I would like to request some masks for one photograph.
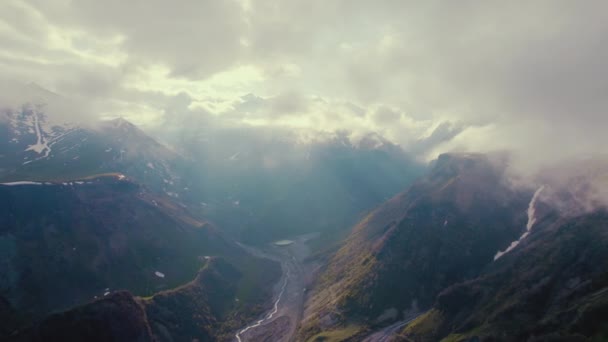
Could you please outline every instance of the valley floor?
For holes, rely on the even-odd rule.
[[[312,281],[313,271],[316,265],[304,261],[311,254],[306,242],[319,236],[316,232],[292,238],[293,243],[286,245],[273,245],[263,249],[240,245],[251,254],[257,257],[270,259],[281,263],[283,274],[275,289],[274,304],[273,308],[260,319],[239,330],[235,335],[234,341],[264,341],[283,342],[290,341],[294,335],[302,315],[305,294]]]

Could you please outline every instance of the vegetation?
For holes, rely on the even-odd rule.
[[[335,325],[353,323],[368,326],[387,309],[394,308],[400,312],[412,309],[414,304],[421,308],[430,308],[439,292],[452,284],[476,277],[491,262],[496,251],[502,249],[521,234],[521,230],[525,225],[525,209],[529,200],[528,194],[516,192],[501,181],[501,172],[489,161],[482,156],[447,156],[441,158],[427,176],[414,184],[407,191],[396,196],[364,218],[354,229],[341,248],[334,255],[314,288],[309,310],[316,314],[304,318],[300,334],[306,338],[320,330],[326,330]],[[313,317],[333,317],[322,322]]]
[[[539,340],[601,340],[607,331],[603,318],[608,312],[608,266],[605,262],[608,257],[608,252],[604,247],[608,242],[608,213],[602,211],[578,217],[555,220],[555,216],[549,215],[535,228],[535,233],[522,248],[506,255],[490,267],[485,274],[476,279],[449,287],[438,296],[433,312],[441,313],[441,320],[424,317],[424,325],[433,329],[417,329],[411,326],[402,331],[403,336],[417,340],[430,340],[443,338],[447,341],[458,341],[476,337],[482,339],[526,340],[533,336]]]
[[[0,297],[7,299],[15,310],[35,320],[53,311],[61,310],[102,297],[107,292],[125,289],[137,295],[148,296],[167,289],[176,288],[191,281],[209,256],[225,256],[240,275],[234,282],[235,293],[226,302],[226,307],[214,313],[217,317],[239,323],[250,314],[260,314],[271,296],[272,286],[280,276],[280,269],[277,263],[252,257],[220,234],[213,225],[193,217],[184,209],[146,191],[137,185],[128,181],[117,182],[111,177],[104,177],[92,183],[75,186],[61,184],[38,186],[0,187],[1,245],[5,246],[0,268],[5,276],[0,277]],[[241,308],[243,313],[233,314],[235,308]],[[165,277],[154,275],[159,270]]]
[[[440,311],[436,310],[431,310],[426,313],[422,315],[408,325],[405,329],[405,333],[409,335],[426,335],[433,334],[436,328],[440,325],[443,319]]]
[[[307,342],[335,342],[346,341],[350,338],[358,334],[361,330],[361,328],[357,326],[352,325],[346,327],[343,329],[327,331],[318,334],[308,339]]]

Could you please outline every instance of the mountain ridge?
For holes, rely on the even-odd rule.
[[[436,295],[446,286],[456,281],[474,277],[492,260],[497,250],[503,248],[520,235],[525,223],[524,213],[531,195],[529,190],[514,190],[503,174],[504,161],[479,154],[444,154],[439,157],[424,177],[374,211],[358,224],[344,244],[330,262],[310,298],[301,331],[304,338],[322,330],[354,322],[368,326],[375,326],[374,320],[388,311],[407,312],[430,307]],[[498,219],[499,225],[491,224]]]

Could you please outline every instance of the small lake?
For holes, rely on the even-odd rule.
[[[274,242],[274,245],[279,246],[287,246],[292,244],[295,242],[292,240],[281,240]]]

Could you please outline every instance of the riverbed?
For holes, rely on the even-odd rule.
[[[262,248],[256,248],[240,244],[241,247],[254,256],[273,260],[281,263],[282,277],[275,286],[272,308],[261,317],[242,328],[235,335],[234,341],[241,342],[261,342],[265,341],[280,342],[286,342],[291,340],[302,317],[305,293],[312,281],[312,271],[316,265],[304,262],[310,254],[310,250],[306,242],[319,236],[318,232],[290,238],[290,244],[271,244]]]

